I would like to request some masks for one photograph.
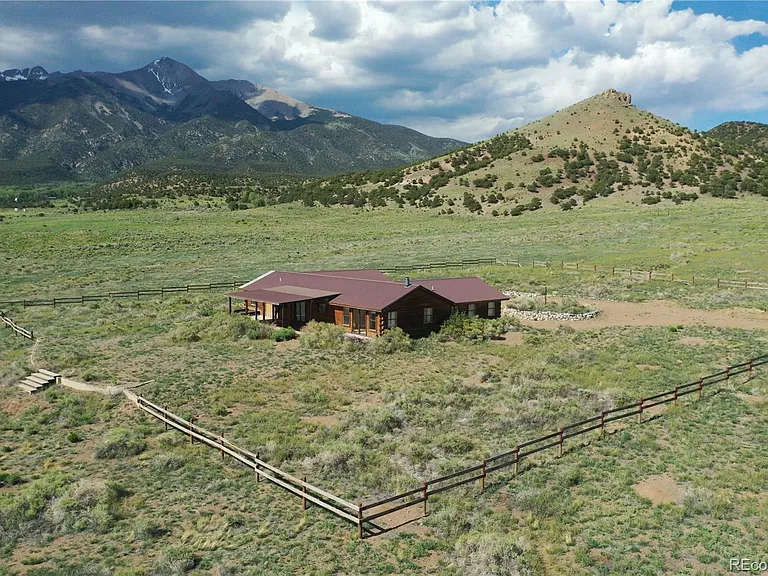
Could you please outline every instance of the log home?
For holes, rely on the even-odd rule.
[[[231,312],[233,299],[244,301],[245,312],[254,315],[256,319],[278,325],[299,328],[311,320],[333,323],[342,326],[349,332],[367,336],[376,336],[388,329],[398,326],[411,336],[420,337],[436,331],[452,313],[463,312],[470,316],[495,318],[501,315],[501,302],[506,298],[502,293],[478,278],[449,278],[412,281],[408,278],[401,282],[393,281],[377,270],[334,270],[336,271],[294,272],[271,271],[240,287],[238,291],[229,295]]]

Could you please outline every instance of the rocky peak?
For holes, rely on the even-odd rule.
[[[618,101],[627,105],[631,105],[632,101],[631,94],[627,92],[620,92],[613,88],[611,88],[598,94],[596,98],[606,99],[610,99]]]

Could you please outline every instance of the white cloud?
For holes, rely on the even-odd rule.
[[[57,50],[57,39],[55,34],[14,28],[0,24],[0,70],[31,67],[36,65]]]
[[[73,33],[74,49],[108,55],[117,63],[132,61],[138,52],[182,58],[188,53],[204,64],[200,72],[211,78],[239,77],[266,84],[304,100],[321,99],[327,106],[337,97],[345,103],[358,98],[357,112],[388,121],[398,121],[429,133],[465,139],[481,138],[551,112],[609,87],[632,92],[635,103],[664,113],[679,121],[696,109],[749,110],[768,108],[768,47],[758,47],[739,54],[732,44],[733,38],[753,34],[768,35],[768,22],[755,20],[734,21],[715,14],[695,14],[691,9],[676,10],[671,0],[649,0],[627,3],[616,0],[568,0],[561,2],[503,2],[495,6],[450,0],[434,2],[296,2],[275,12],[274,20],[252,17],[235,30],[207,29],[204,21],[195,26],[144,25],[118,26],[88,25]],[[10,67],[40,49],[40,37],[10,28],[0,30],[0,58]],[[49,46],[62,38],[47,38]]]

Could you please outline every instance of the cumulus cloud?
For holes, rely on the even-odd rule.
[[[31,65],[29,54],[45,56],[44,46],[64,46],[69,61],[78,60],[77,68],[93,69],[91,62],[110,62],[114,69],[143,65],[156,56],[167,55],[190,64],[210,79],[243,78],[269,85],[301,99],[333,106],[334,99],[353,104],[353,112],[383,121],[396,121],[432,134],[474,140],[514,127],[610,87],[632,92],[635,103],[681,122],[692,112],[712,110],[756,110],[768,108],[768,46],[757,46],[741,52],[734,45],[735,38],[760,34],[768,40],[768,22],[757,20],[733,20],[717,14],[698,14],[689,9],[677,10],[671,0],[650,0],[628,3],[615,0],[572,0],[540,2],[473,3],[447,0],[394,2],[384,1],[264,3],[195,5],[200,14],[216,12],[216,25],[209,25],[204,17],[188,17],[176,24],[164,17],[155,22],[127,18],[124,23],[109,21],[103,13],[91,23],[81,13],[76,26],[65,32],[53,25],[42,43],[26,21],[8,20],[7,35],[0,29],[0,59],[9,67],[23,60]]]
[[[310,2],[307,6],[313,20],[314,27],[310,35],[328,41],[340,41],[354,38],[359,31],[361,22],[361,13],[359,4],[355,2]]]

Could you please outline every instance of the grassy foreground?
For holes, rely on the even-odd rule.
[[[423,479],[453,470],[569,422],[682,383],[766,351],[767,330],[616,327],[590,331],[521,329],[520,344],[441,342],[433,337],[396,351],[369,344],[308,347],[304,341],[250,340],[244,320],[227,315],[222,294],[200,294],[51,308],[12,308],[13,319],[39,336],[33,343],[0,331],[0,576],[126,576],[306,574],[721,574],[732,557],[760,558],[768,535],[767,374],[667,412],[662,417],[615,432],[527,470],[517,479],[498,475],[482,497],[475,486],[436,497],[425,520],[379,538],[356,542],[353,527],[313,507],[303,513],[299,501],[203,448],[147,419],[124,399],[55,388],[31,398],[11,386],[35,364],[99,386],[155,380],[139,389],[146,396],[263,455],[266,459],[355,501],[417,486]],[[708,276],[768,278],[763,199],[702,200],[666,210],[594,204],[569,212],[540,211],[510,220],[471,216],[439,216],[410,209],[309,208],[288,204],[236,212],[183,210],[72,214],[54,210],[4,214],[0,226],[0,299],[75,294],[233,278],[250,278],[270,268],[314,269],[385,265],[479,256],[577,260]],[[495,266],[469,270],[506,289],[555,291],[626,300],[672,299],[703,308],[745,306],[768,309],[768,298],[760,292],[654,282],[568,271]],[[637,490],[638,482],[656,482],[663,475],[675,490],[670,503],[656,504]]]
[[[555,573],[592,574],[719,573],[731,555],[756,556],[766,538],[768,469],[763,446],[768,429],[765,408],[768,379],[763,373],[750,383],[608,436],[527,471],[517,479],[497,477],[486,495],[478,498],[476,486],[436,498],[426,521],[385,537],[356,542],[353,527],[315,508],[303,513],[299,501],[203,448],[149,420],[125,400],[53,389],[32,399],[7,386],[26,370],[30,353],[38,363],[101,385],[156,379],[140,389],[148,397],[262,454],[265,458],[354,500],[418,486],[422,479],[450,471],[571,421],[678,384],[765,350],[766,332],[707,328],[615,328],[592,332],[524,332],[522,344],[420,342],[412,350],[391,353],[368,344],[312,349],[296,341],[280,343],[248,339],[223,309],[220,296],[198,295],[139,302],[107,302],[78,307],[20,310],[18,321],[35,327],[41,338],[36,346],[1,331],[3,454],[4,487],[0,488],[1,556],[9,574],[51,575],[68,574],[422,574],[534,574]],[[656,506],[635,492],[635,483],[662,472],[680,484],[680,502]]]

